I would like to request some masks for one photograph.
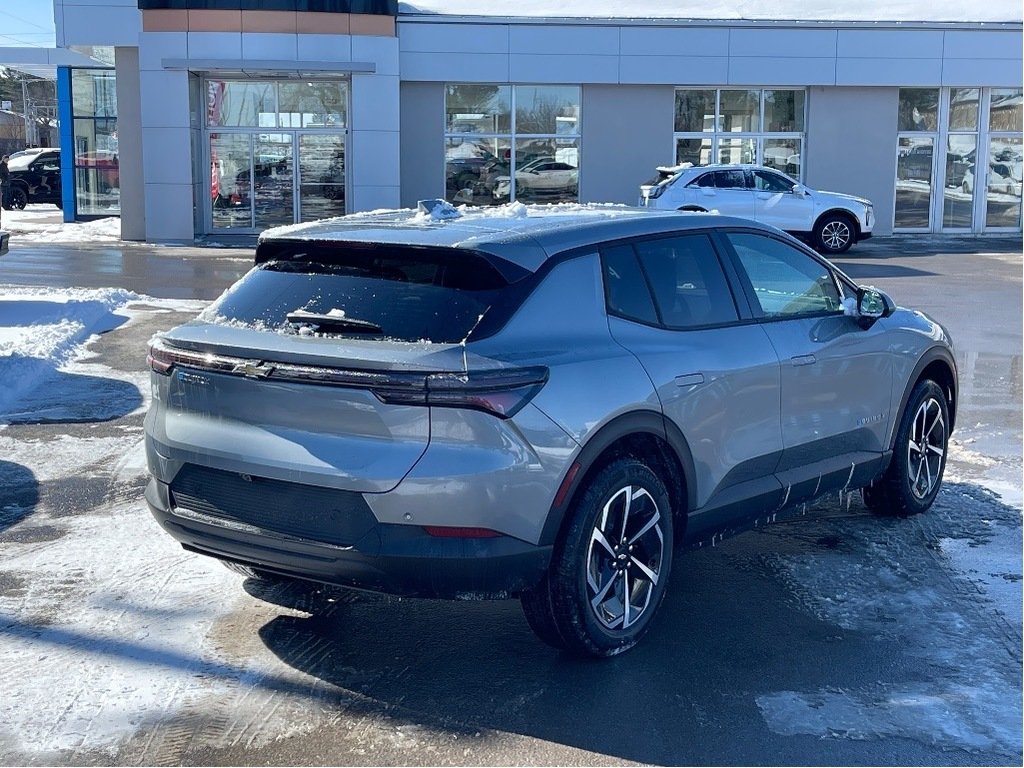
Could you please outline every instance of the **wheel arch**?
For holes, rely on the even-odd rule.
[[[955,361],[947,348],[939,346],[929,348],[918,362],[903,392],[889,438],[889,448],[894,451],[899,422],[913,391],[922,380],[930,379],[936,382],[946,394],[950,420],[949,433],[952,433],[956,420],[958,387]]]
[[[632,456],[645,462],[667,486],[674,514],[674,543],[682,541],[686,526],[687,512],[694,507],[696,495],[694,462],[687,442],[681,431],[658,412],[645,410],[630,413],[617,417],[599,429],[587,439],[578,455],[563,474],[556,496],[549,510],[539,544],[544,545],[554,544],[563,530],[569,510],[578,494],[595,475],[611,462],[621,457]]]
[[[834,207],[822,212],[815,220],[812,230],[816,232],[818,228],[827,217],[836,215],[841,216],[846,219],[851,223],[856,239],[859,239],[861,235],[861,227],[858,217],[851,212],[842,208]]]

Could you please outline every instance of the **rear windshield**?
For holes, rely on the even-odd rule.
[[[665,170],[659,169],[656,176],[645,182],[642,186],[656,186],[664,183],[672,179],[681,172],[677,170]]]
[[[411,342],[458,343],[480,329],[494,329],[498,314],[507,319],[510,294],[518,293],[487,258],[462,249],[420,248],[394,246],[353,247],[298,244],[274,250],[269,260],[259,264],[201,315],[203,320],[289,334],[374,338]],[[327,321],[322,325],[295,321],[295,313],[345,319],[378,327],[380,332],[345,328],[343,324]]]

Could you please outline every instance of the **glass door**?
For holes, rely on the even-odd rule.
[[[297,138],[298,143],[299,191],[299,221],[309,221],[343,215],[345,211],[345,136],[334,134],[300,133]]]
[[[254,135],[254,162],[252,172],[252,193],[254,216],[254,227],[258,230],[295,223],[294,166],[294,135],[290,133],[262,133]]]
[[[210,178],[209,218],[211,230],[246,233],[289,224],[344,215],[346,208],[345,135],[333,133],[285,131],[269,133],[231,132],[209,134]]]
[[[251,135],[246,133],[211,133],[209,137],[210,167],[210,222],[213,230],[252,229],[252,204],[250,179],[252,171],[252,146]]]

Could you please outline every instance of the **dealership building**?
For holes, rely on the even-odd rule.
[[[252,235],[268,227],[353,212],[413,205],[426,197],[482,206],[508,202],[637,202],[639,188],[659,167],[686,162],[752,162],[775,167],[809,186],[867,197],[874,202],[876,235],[905,232],[998,233],[1021,232],[1022,106],[1022,11],[1018,0],[971,5],[945,0],[892,3],[872,0],[832,9],[812,0],[751,0],[727,6],[682,0],[640,0],[633,4],[575,0],[552,4],[529,0],[500,7],[478,0],[427,0],[408,4],[385,0],[54,0],[57,51],[0,50],[0,63],[28,69],[33,57],[53,67],[58,81],[64,211],[68,219],[120,214],[124,239],[171,243]]]

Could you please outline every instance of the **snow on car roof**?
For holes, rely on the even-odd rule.
[[[961,0],[864,0],[858,3],[837,3],[832,0],[719,0],[715,2],[699,2],[695,0],[635,0],[627,4],[617,0],[564,0],[556,5],[546,0],[520,0],[506,10],[486,0],[414,0],[399,3],[399,14],[435,14],[462,16],[552,18],[705,21],[759,20],[814,22],[881,22],[1018,22],[1022,20],[1022,6],[1019,0],[993,0],[987,3],[966,3]]]
[[[456,216],[424,210],[405,209],[399,210],[385,209],[266,230],[260,237],[261,245],[268,241],[328,241],[473,249],[491,253],[532,271],[537,269],[550,255],[615,237],[672,231],[702,224],[706,226],[708,217],[714,217],[717,224],[734,221],[714,214],[698,214],[647,209],[609,203],[526,205],[517,202],[493,207],[458,206]],[[758,226],[752,222],[735,220],[746,226]]]

